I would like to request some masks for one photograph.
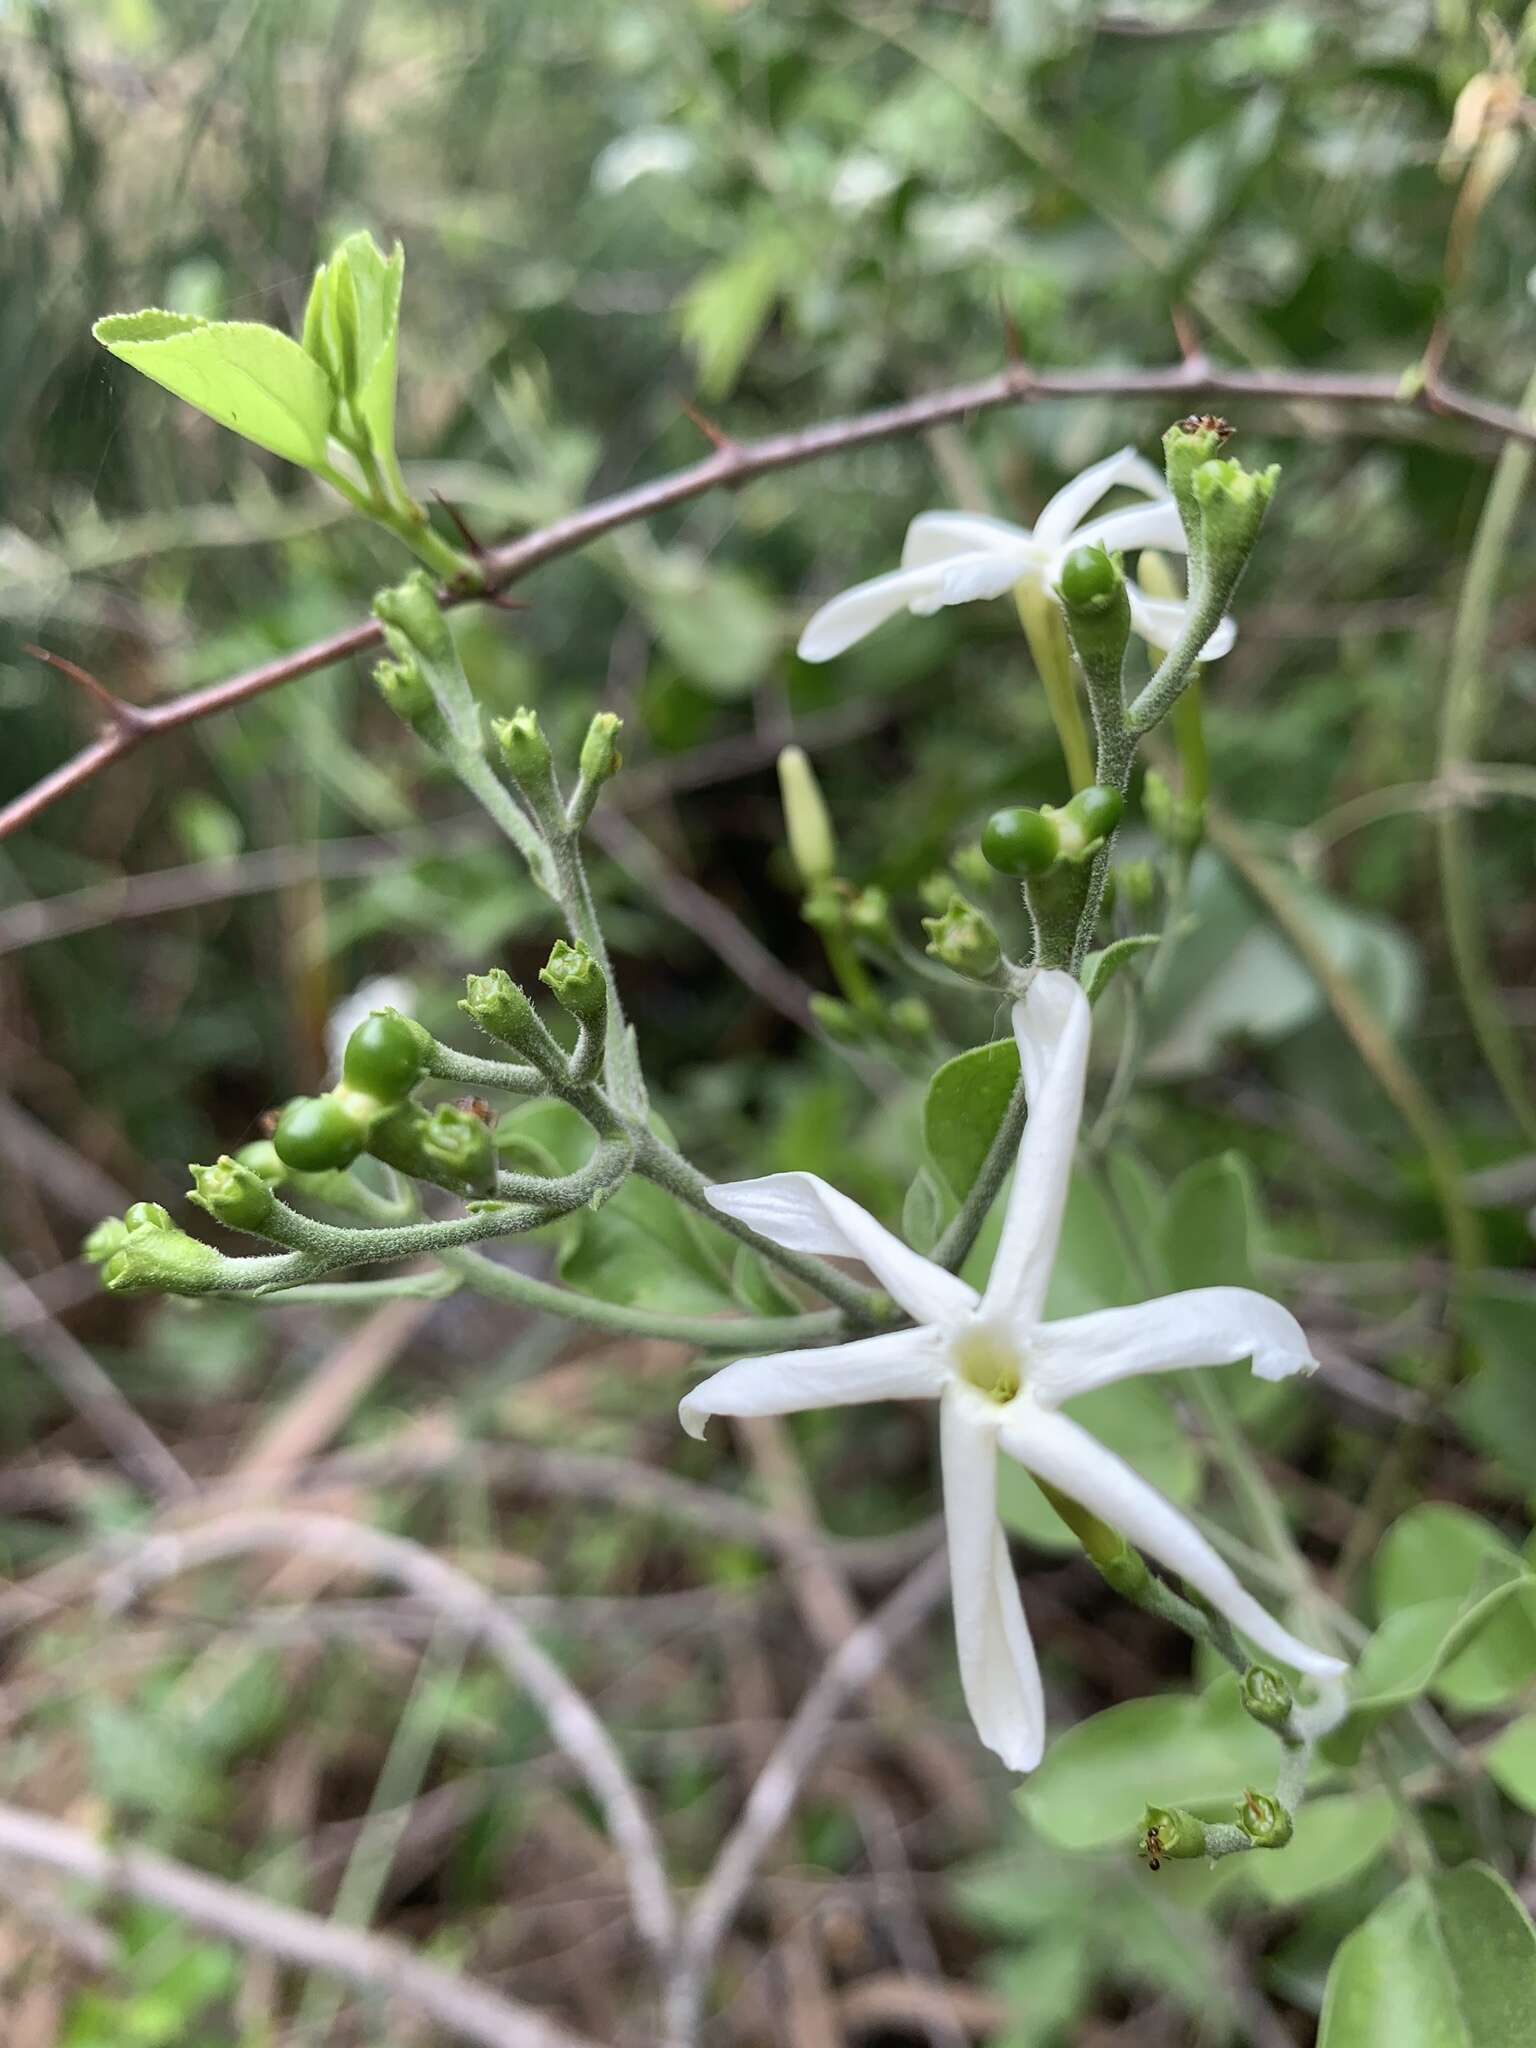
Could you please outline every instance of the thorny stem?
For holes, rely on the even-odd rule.
[[[848,419],[774,435],[754,443],[729,442],[698,463],[588,505],[488,552],[480,565],[483,587],[467,589],[457,557],[444,596],[452,603],[492,596],[546,562],[574,552],[610,532],[720,488],[733,488],[767,474],[933,428],[999,407],[1107,395],[1124,400],[1202,395],[1373,408],[1400,415],[1426,414],[1459,421],[1507,439],[1536,444],[1536,419],[1453,389],[1434,377],[1409,386],[1396,374],[1346,374],[1226,369],[1201,356],[1150,369],[1035,372],[1018,363],[993,376]],[[142,711],[130,728],[110,729],[0,810],[1,840],[146,740],[223,710],[381,643],[379,624],[370,620],[259,667]]]

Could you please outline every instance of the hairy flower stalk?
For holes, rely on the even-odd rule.
[[[1083,1103],[1090,1033],[1089,1003],[1071,975],[1039,972],[1012,1013],[1029,1110],[996,1259],[984,1293],[914,1252],[846,1197],[812,1174],[784,1173],[710,1189],[711,1205],[795,1250],[861,1258],[916,1326],[831,1347],[738,1360],[702,1383],[680,1405],[684,1427],[701,1436],[710,1416],[780,1414],[874,1400],[927,1398],[939,1402],[941,1457],[960,1671],[968,1707],[982,1741],[1015,1770],[1032,1770],[1043,1753],[1045,1726],[1040,1675],[995,1503],[999,1451],[1162,1562],[1268,1656],[1319,1679],[1340,1674],[1344,1664],[1295,1637],[1264,1609],[1188,1519],[1061,1409],[1075,1396],[1138,1374],[1251,1360],[1258,1376],[1273,1380],[1314,1369],[1307,1341],[1287,1309],[1248,1288],[1202,1288],[1127,1307],[1047,1321],[1044,1305],[1059,1240]]]

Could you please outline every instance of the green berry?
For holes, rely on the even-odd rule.
[[[1058,586],[1063,601],[1073,609],[1098,610],[1115,597],[1123,576],[1114,559],[1101,544],[1079,546],[1068,555],[1061,568]]]
[[[283,1112],[273,1135],[274,1148],[285,1165],[299,1172],[316,1172],[345,1168],[363,1152],[368,1127],[332,1094],[294,1100]]]
[[[374,1011],[350,1034],[343,1056],[343,1077],[348,1086],[388,1104],[403,1099],[421,1078],[431,1038],[419,1024],[395,1011],[384,1009]]]
[[[1023,807],[1013,807],[996,812],[989,820],[982,834],[982,851],[989,864],[999,872],[1014,876],[1035,876],[1045,873],[1060,855],[1061,847],[1055,822],[1038,811]]]
[[[1079,791],[1056,816],[1062,852],[1077,854],[1094,846],[1116,829],[1123,813],[1124,801],[1119,792],[1102,785],[1091,785]]]

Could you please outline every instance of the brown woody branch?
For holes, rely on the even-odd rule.
[[[711,455],[689,466],[580,508],[545,527],[483,552],[484,589],[452,596],[448,601],[495,600],[512,582],[616,529],[695,499],[713,489],[738,487],[761,476],[1010,405],[1095,396],[1246,399],[1374,408],[1439,416],[1503,437],[1536,443],[1536,422],[1519,411],[1482,400],[1423,374],[1345,374],[1224,369],[1195,352],[1171,366],[1039,373],[1014,363],[995,375],[854,417],[741,443],[722,438]],[[60,799],[151,738],[224,711],[274,688],[380,644],[380,629],[371,619],[221,682],[124,716],[117,699],[110,725],[79,752],[0,810],[0,841],[22,828]]]

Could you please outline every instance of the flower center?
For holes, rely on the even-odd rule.
[[[1001,1333],[985,1327],[977,1327],[964,1332],[954,1340],[952,1351],[955,1366],[962,1379],[999,1405],[1012,1401],[1020,1391],[1023,1375],[1022,1362],[1014,1345]]]

